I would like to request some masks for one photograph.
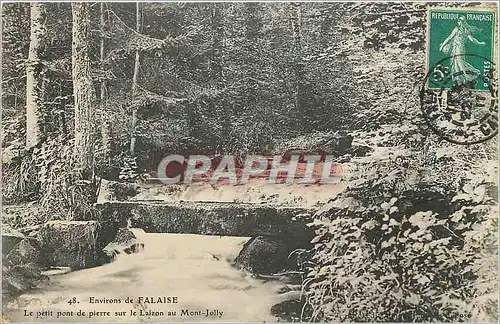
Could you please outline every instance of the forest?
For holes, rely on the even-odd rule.
[[[296,310],[281,316],[290,321],[377,321],[392,322],[455,321],[498,321],[498,173],[497,138],[475,145],[457,145],[443,140],[428,128],[420,110],[419,91],[425,76],[425,24],[427,3],[323,2],[243,2],[210,3],[178,2],[39,2],[35,3],[13,2],[2,4],[2,222],[15,228],[39,225],[51,220],[95,220],[100,179],[139,184],[156,171],[159,161],[168,154],[194,154],[217,155],[282,154],[290,150],[326,152],[335,156],[337,162],[355,165],[346,181],[347,189],[321,207],[310,226],[316,231],[308,257],[302,266],[301,297]],[[436,6],[478,6],[482,3],[432,3]]]

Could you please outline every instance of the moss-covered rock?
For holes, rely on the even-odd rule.
[[[41,253],[39,248],[35,240],[25,238],[21,241],[5,256],[3,260],[4,264],[10,266],[28,264],[28,263],[39,264],[40,262]]]
[[[25,236],[20,232],[7,225],[3,225],[5,226],[2,226],[2,255],[5,256],[18,244],[24,239],[25,239]]]
[[[293,251],[299,247],[297,243],[286,239],[287,238],[259,236],[252,238],[246,243],[236,259],[235,260],[234,265],[236,268],[250,272],[254,274],[260,274],[264,275],[275,274],[289,270],[297,270],[297,260],[295,255],[291,255]]]
[[[49,280],[47,276],[41,274],[41,269],[37,264],[31,263],[20,265],[18,265],[11,267],[2,266],[2,302],[4,306],[9,300],[23,292],[36,287],[42,282]]]
[[[251,239],[246,243],[238,256],[235,260],[235,266],[240,269],[248,271],[252,273],[265,274],[270,274],[278,272],[286,268],[288,252],[286,244],[278,239],[260,236]]]
[[[102,250],[112,238],[106,230],[96,221],[51,221],[44,224],[38,233],[37,237],[40,243],[42,254],[42,258],[46,266],[57,266],[68,267],[75,269],[86,268],[101,265],[110,260]]]

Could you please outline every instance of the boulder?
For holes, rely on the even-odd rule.
[[[70,267],[72,270],[91,267],[102,265],[110,260],[102,250],[111,240],[112,236],[96,221],[49,221],[42,226],[38,232],[37,237],[40,243],[42,253],[41,257],[46,266]]]
[[[4,164],[8,164],[13,163],[13,162],[22,158],[23,151],[23,147],[24,146],[19,143],[14,143],[14,145],[10,145],[4,148],[3,147],[1,151],[2,157],[2,163]]]
[[[273,274],[281,271],[289,267],[289,263],[288,256],[291,251],[285,242],[277,238],[260,236],[249,239],[235,260],[235,267],[256,274]]]
[[[36,264],[40,263],[40,259],[41,255],[40,251],[35,241],[27,238],[25,238],[18,243],[3,259],[5,265],[13,266],[27,264],[31,263]]]
[[[2,266],[2,303],[4,304],[13,297],[27,290],[37,287],[41,283],[48,280],[47,276],[41,274],[41,270],[38,265],[31,263],[27,263],[27,264],[10,267]]]
[[[119,228],[112,242],[109,243],[103,250],[104,252],[109,258],[114,259],[118,255],[123,253],[128,254],[135,253],[141,251],[144,247],[144,243],[140,242],[134,233],[128,228]]]
[[[22,241],[25,237],[22,233],[14,229],[7,225],[3,225],[2,228],[2,255],[5,256],[17,245]]]
[[[285,293],[281,294],[278,299],[282,301],[275,304],[271,307],[271,314],[280,318],[288,322],[297,322],[301,321],[301,315],[303,307],[306,302],[305,297],[302,295],[300,290],[296,291],[292,291]]]

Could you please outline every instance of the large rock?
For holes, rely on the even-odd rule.
[[[37,244],[35,240],[25,238],[21,241],[5,256],[3,260],[5,265],[13,266],[18,265],[22,265],[31,263],[35,264],[39,264],[41,260],[41,254]]]
[[[2,252],[3,256],[5,256],[18,244],[22,241],[25,237],[22,233],[14,229],[7,225],[3,225],[2,228]]]
[[[101,265],[109,261],[109,259],[102,250],[112,239],[111,233],[107,231],[96,221],[49,221],[40,229],[37,236],[41,247],[43,260],[47,266],[52,266],[69,267],[72,269],[86,268]]]
[[[36,287],[42,282],[48,280],[48,277],[42,274],[39,266],[32,263],[21,265],[10,267],[2,266],[2,303],[5,304],[15,296],[23,292]]]
[[[246,243],[238,256],[235,260],[235,267],[248,271],[255,274],[274,274],[294,266],[290,264],[289,254],[293,251],[287,243],[278,238],[259,236],[251,239]]]
[[[271,307],[271,314],[280,318],[288,322],[300,322],[302,318],[301,314],[302,314],[303,307],[306,302],[306,300],[300,290],[296,291],[291,291],[287,293],[280,295],[278,299],[281,301]]]

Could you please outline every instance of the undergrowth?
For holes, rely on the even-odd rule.
[[[31,223],[41,223],[52,220],[92,219],[95,212],[94,203],[95,203],[98,184],[95,177],[89,180],[82,180],[82,176],[76,167],[72,154],[73,150],[72,140],[63,140],[59,138],[45,140],[41,145],[28,150],[20,150],[18,155],[7,163],[3,163],[2,186],[3,204],[23,204],[36,202],[37,206],[36,211],[22,216],[32,221],[16,221],[20,224]]]
[[[394,187],[393,183],[407,182],[404,172],[390,174],[386,168],[378,167],[378,180],[367,178],[328,205],[311,225],[316,227],[315,245],[303,285],[306,301],[302,320],[317,321],[391,321],[395,322],[450,321],[496,321],[498,300],[496,295],[497,269],[497,204],[488,193],[488,188],[495,184],[489,177],[480,177],[471,171],[465,174],[458,188],[446,188],[444,195],[442,186],[435,188],[427,181],[410,189],[405,187]]]

